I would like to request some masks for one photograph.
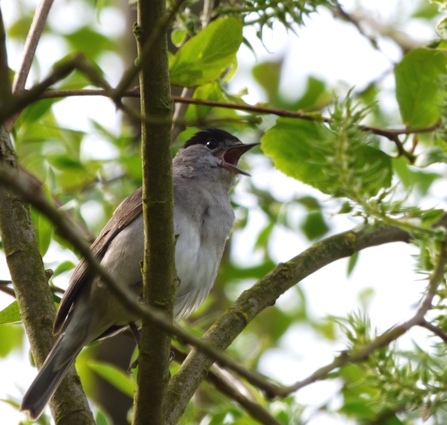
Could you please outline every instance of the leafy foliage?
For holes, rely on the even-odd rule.
[[[390,186],[392,173],[390,157],[380,150],[370,146],[366,142],[366,134],[358,129],[358,123],[364,115],[364,111],[357,112],[351,108],[351,99],[347,98],[345,111],[342,105],[335,104],[335,109],[333,113],[330,128],[318,122],[287,119],[279,119],[276,125],[266,132],[262,141],[264,152],[272,157],[277,168],[289,175],[315,187],[325,193],[338,197],[348,197],[356,202],[377,195],[380,190]]]
[[[256,1],[248,0],[233,0],[217,9],[216,13],[226,15],[236,15],[246,17],[251,17],[245,20],[245,25],[255,25],[257,28],[257,36],[262,39],[264,27],[273,28],[274,23],[280,22],[286,29],[294,31],[294,25],[303,25],[303,18],[315,12],[318,6],[332,7],[336,4],[331,0],[288,0],[284,1],[272,0],[260,0]],[[251,15],[255,15],[254,19]]]
[[[236,54],[242,41],[242,24],[236,18],[229,18],[225,19],[219,19],[213,22],[199,34],[191,39],[180,48],[172,60],[170,67],[171,84],[176,85],[190,87],[199,86],[217,80],[221,75],[233,62]]]
[[[439,119],[439,109],[442,103],[440,93],[440,77],[446,74],[447,57],[445,51],[434,49],[419,48],[411,51],[404,58],[395,68],[396,88],[396,95],[403,121],[408,128],[418,128],[427,127],[437,123]]]

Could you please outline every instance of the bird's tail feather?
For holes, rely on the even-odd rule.
[[[64,334],[61,334],[48,356],[38,374],[28,390],[24,396],[20,410],[23,411],[28,411],[31,419],[34,420],[38,418],[70,367],[74,362],[77,356],[83,347],[83,341],[81,347],[72,347],[71,353],[64,360],[60,358],[61,350],[64,340]]]

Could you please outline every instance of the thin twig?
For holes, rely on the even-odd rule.
[[[367,34],[362,27],[362,26],[358,19],[355,18],[345,11],[342,7],[339,2],[336,2],[335,8],[332,9],[334,17],[350,23],[355,26],[355,27],[360,34],[368,40],[372,47],[383,55],[388,61],[392,63],[389,57],[381,50],[375,37]]]
[[[114,90],[111,98],[117,103],[121,99],[128,88],[141,69],[144,61],[148,60],[153,48],[158,40],[167,30],[170,24],[177,14],[185,0],[177,0],[172,7],[166,14],[163,19],[159,20],[158,24],[154,29],[139,55],[137,63],[127,70]],[[136,30],[138,33],[138,28]]]
[[[445,342],[447,343],[447,334],[440,328],[425,320],[422,321],[422,322],[418,324],[418,325],[427,329],[431,331]]]
[[[54,0],[41,0],[41,1],[36,9],[30,29],[28,33],[21,62],[14,78],[12,89],[13,94],[19,94],[23,92],[29,72],[31,68],[37,46],[39,41],[50,10]],[[15,115],[10,117],[5,124],[8,131],[10,132],[20,112],[18,111]]]
[[[12,281],[8,280],[0,280],[0,291],[1,291],[15,298],[16,296],[14,289],[9,286],[10,285],[12,285]]]
[[[13,94],[21,93],[24,89],[26,82],[35,54],[36,49],[48,16],[50,10],[54,0],[41,0],[33,17],[33,19],[25,44],[22,60],[16,73],[13,84]]]
[[[232,400],[236,401],[252,418],[263,424],[270,425],[283,425],[283,423],[274,418],[263,406],[258,403],[253,395],[250,397],[246,395],[232,383],[230,379],[222,375],[222,370],[220,370],[215,366],[213,366],[208,373],[206,379],[220,392]],[[174,354],[174,360],[180,364],[184,362],[188,354],[173,346],[172,345],[171,350]],[[249,393],[249,389],[244,385],[243,387],[245,392]],[[232,376],[232,379],[236,380],[236,376]],[[241,386],[243,382],[238,381]]]
[[[186,129],[185,123],[180,123],[184,118],[189,104],[185,103],[176,102],[175,108],[173,116],[172,136],[172,140],[175,141],[178,135]],[[182,92],[180,97],[185,98],[191,98],[195,92],[195,88],[185,87]]]
[[[427,293],[415,315],[407,321],[392,328],[361,349],[351,354],[344,352],[331,363],[317,370],[307,378],[290,386],[279,389],[275,396],[285,396],[319,380],[325,379],[330,372],[345,365],[365,360],[376,350],[389,344],[404,334],[410,329],[415,326],[426,326],[425,315],[432,306],[432,301],[436,294],[438,286],[444,279],[444,274],[447,261],[447,242],[444,240],[435,270],[431,276]]]
[[[206,106],[239,110],[259,114],[270,114],[282,117],[303,119],[312,121],[323,122],[330,122],[330,118],[321,116],[314,113],[306,113],[302,111],[290,111],[282,109],[271,108],[263,106],[256,106],[244,104],[237,104],[207,100],[190,98],[186,98],[179,96],[173,96],[174,102],[179,103],[202,105]],[[395,136],[403,135],[427,133],[437,130],[442,123],[439,122],[431,126],[420,128],[413,128],[391,129],[362,125],[358,127],[363,131],[367,131],[377,135],[385,137],[396,143]],[[86,89],[82,90],[53,90],[43,93],[40,97],[41,99],[50,98],[81,96],[108,96],[104,90]],[[134,88],[123,93],[122,97],[139,97],[139,88]]]

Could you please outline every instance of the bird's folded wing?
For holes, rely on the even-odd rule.
[[[111,218],[91,246],[92,254],[101,261],[111,242],[119,232],[130,224],[142,211],[142,189],[140,188],[130,195],[120,204]],[[58,333],[61,329],[70,310],[76,298],[80,288],[92,281],[94,277],[94,273],[90,272],[86,261],[82,259],[74,271],[70,280],[70,284],[61,301],[56,317],[54,325],[54,333]]]

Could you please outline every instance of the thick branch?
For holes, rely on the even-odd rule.
[[[47,281],[28,207],[21,196],[2,185],[0,189],[0,232],[9,269],[14,285],[14,292],[17,298],[22,320],[29,338],[34,359],[39,366],[43,363],[54,342],[52,331],[52,326],[55,314],[54,302]],[[85,424],[94,424],[93,418],[75,370],[72,367],[52,399],[50,405],[53,415],[58,425]],[[8,174],[10,180],[19,179],[16,158],[9,135],[4,126],[0,124],[0,166],[4,168]],[[4,103],[8,98],[11,88],[7,76],[8,72],[4,39],[5,35],[0,11],[0,88],[0,104]]]
[[[221,350],[225,350],[242,331],[253,318],[266,308],[274,304],[279,296],[295,284],[326,265],[341,258],[347,257],[365,248],[398,241],[409,242],[409,234],[401,229],[389,227],[382,227],[373,229],[369,228],[343,233],[329,238],[316,244],[288,262],[279,264],[276,268],[248,290],[243,293],[238,299],[207,332],[203,339]],[[199,350],[193,349],[181,368],[171,380],[168,387],[168,395],[169,405],[173,407],[168,416],[168,424],[175,424],[182,414],[188,402],[202,381],[214,360]],[[269,395],[273,395],[277,393],[280,387],[263,379],[254,380],[250,377],[244,376],[252,384],[261,388]]]
[[[174,258],[175,240],[174,236],[172,158],[171,147],[171,122],[173,105],[171,95],[167,47],[166,23],[172,19],[172,13],[166,13],[166,0],[141,0],[137,5],[138,23],[135,31],[138,47],[138,67],[142,69],[140,73],[141,103],[141,116],[151,118],[142,122],[143,198],[143,209],[145,240],[144,262],[142,271],[143,279],[143,296],[144,302],[163,312],[167,321],[172,322],[174,296],[176,286]],[[165,407],[165,390],[169,377],[170,335],[151,320],[144,318],[142,324],[139,354],[138,384],[135,398],[134,425],[154,424],[161,425],[165,423],[164,415]]]
[[[445,268],[447,263],[447,242],[443,241],[442,248],[435,269],[430,279],[428,291],[415,315],[410,319],[400,325],[394,327],[361,349],[351,354],[344,353],[340,356],[332,363],[318,370],[307,378],[291,386],[282,389],[275,395],[286,395],[327,376],[332,371],[347,364],[367,359],[374,351],[387,345],[401,336],[414,326],[423,326],[433,331],[435,327],[427,323],[424,318],[426,313],[432,306],[432,302],[437,292],[438,287],[444,279]]]

